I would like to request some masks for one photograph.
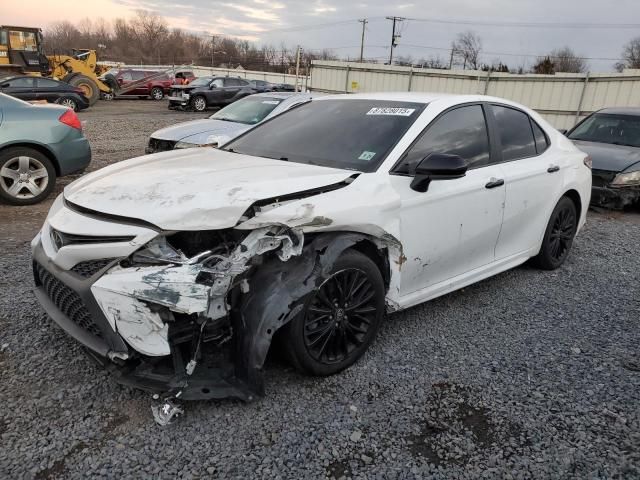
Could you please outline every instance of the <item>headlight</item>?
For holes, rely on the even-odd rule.
[[[174,149],[182,149],[200,147],[201,145],[193,143],[179,141],[174,145]]]
[[[619,187],[640,185],[640,170],[631,172],[617,174],[610,186],[615,186]]]

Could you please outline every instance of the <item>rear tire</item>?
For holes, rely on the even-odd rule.
[[[281,342],[290,361],[299,370],[307,374],[325,376],[337,373],[353,364],[362,356],[374,339],[383,318],[385,306],[385,289],[382,276],[377,266],[370,258],[355,250],[347,250],[338,259],[333,267],[329,276],[307,299],[302,312],[282,329]]]
[[[553,270],[559,268],[564,262],[568,256],[576,233],[578,220],[576,207],[573,201],[567,197],[562,197],[554,209],[547,226],[540,251],[537,256],[532,259],[532,263],[539,268],[546,270]]]
[[[97,102],[100,97],[100,91],[96,82],[87,76],[79,74],[81,75],[76,75],[70,78],[67,83],[77,88],[81,89],[89,101],[89,105],[92,106]]]
[[[164,97],[164,91],[161,89],[163,88],[155,87],[151,89],[150,94],[150,95],[153,100],[159,101],[163,99]]]
[[[77,103],[73,98],[69,97],[62,97],[57,100],[56,103],[60,105],[65,106],[72,109],[72,110],[77,112],[78,111],[78,107]]]
[[[0,152],[0,198],[11,205],[29,205],[37,203],[46,198],[55,186],[56,174],[53,164],[45,155],[38,151],[27,147],[13,147]]]
[[[207,107],[207,103],[205,97],[200,95],[198,95],[191,99],[191,107],[196,111],[200,112],[205,111]]]

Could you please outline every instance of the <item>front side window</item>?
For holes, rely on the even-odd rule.
[[[124,71],[121,73],[119,78],[125,82],[129,82],[133,80],[132,72],[130,71]]]
[[[499,137],[501,141],[503,161],[508,161],[523,158],[536,156],[537,154],[535,141],[531,124],[527,114],[516,109],[497,105],[493,105],[492,108],[495,119]]]
[[[222,88],[224,85],[224,80],[220,78],[216,78],[212,83],[212,86],[214,86],[218,88]]]
[[[376,171],[390,151],[424,110],[425,104],[409,102],[362,99],[331,99],[303,104],[258,126],[225,146],[224,150],[244,154],[286,161],[370,172]]]
[[[280,104],[284,100],[281,98],[248,96],[229,105],[223,108],[210,117],[211,119],[235,122],[251,125],[259,123]]]
[[[594,114],[577,126],[568,136],[572,140],[585,141],[620,145],[636,147],[640,147],[640,116],[607,114]]]
[[[396,172],[410,174],[415,172],[415,168],[423,158],[433,153],[457,155],[466,160],[471,168],[476,168],[488,164],[490,159],[490,149],[486,123],[482,107],[478,105],[471,105],[454,109],[445,113],[433,121],[419,139],[409,150],[401,160]]]
[[[58,82],[54,80],[43,78],[39,78],[38,77],[37,82],[38,87],[43,88],[57,88],[60,86],[59,82]]]

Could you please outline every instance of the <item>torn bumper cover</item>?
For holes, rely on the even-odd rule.
[[[156,392],[181,392],[181,399],[192,400],[233,397],[249,402],[265,392],[261,371],[275,332],[302,311],[306,297],[327,277],[340,253],[362,239],[360,234],[325,234],[304,239],[302,231],[273,226],[252,230],[231,247],[220,248],[216,245],[189,258],[168,244],[165,237],[159,236],[129,258],[100,263],[82,274],[60,268],[47,257],[40,243],[34,246],[34,274],[38,299],[55,322],[85,347],[90,356],[113,371],[119,383]]]
[[[605,208],[622,209],[629,206],[640,204],[640,186],[611,187],[607,186],[593,186],[592,189],[591,204]]]

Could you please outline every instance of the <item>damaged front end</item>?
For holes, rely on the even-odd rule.
[[[264,392],[261,376],[255,371],[262,366],[265,357],[255,358],[257,352],[248,350],[252,345],[264,343],[267,349],[259,349],[266,355],[272,334],[283,319],[277,319],[262,332],[246,324],[252,312],[243,308],[254,289],[265,288],[251,277],[257,265],[276,262],[280,264],[303,252],[303,235],[301,231],[275,226],[254,230],[247,233],[240,231],[183,232],[156,238],[129,257],[115,264],[91,286],[91,292],[111,328],[131,347],[128,355],[111,358],[117,362],[116,375],[121,383],[153,391],[179,395],[184,399],[204,399],[232,397],[247,401]]]

